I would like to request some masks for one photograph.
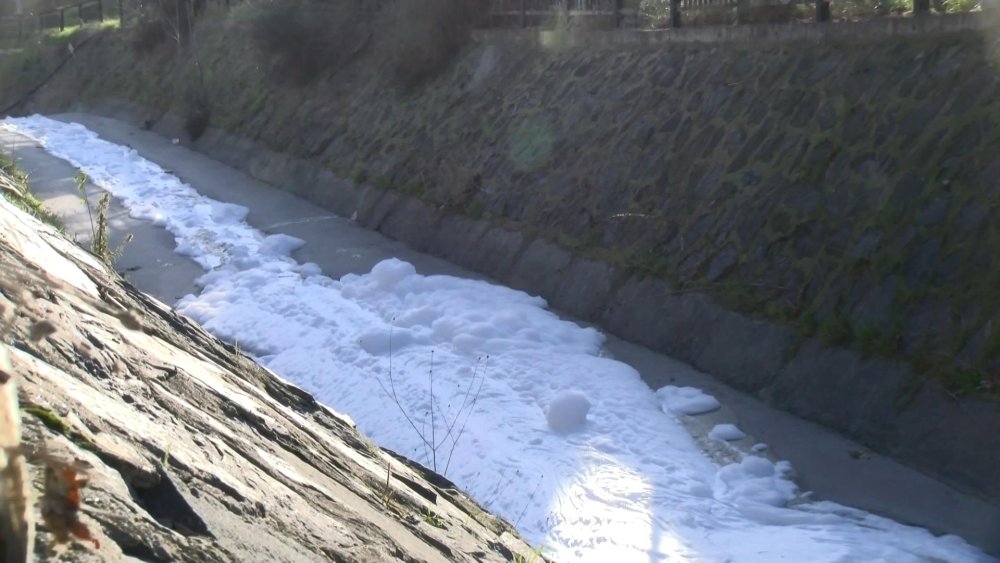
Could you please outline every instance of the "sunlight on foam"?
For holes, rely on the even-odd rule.
[[[628,467],[609,457],[607,463],[587,465],[554,495],[546,512],[550,531],[544,541],[544,546],[559,546],[558,550],[545,552],[558,561],[603,561],[630,560],[648,555],[651,560],[685,560],[692,556],[692,551],[673,533],[664,526],[662,515],[657,515],[655,502],[656,492],[651,482]]]

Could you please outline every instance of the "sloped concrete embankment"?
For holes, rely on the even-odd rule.
[[[59,233],[0,199],[0,301],[3,327],[4,387],[18,386],[23,433],[19,451],[33,462],[34,489],[42,489],[44,467],[72,467],[89,481],[83,490],[82,523],[96,540],[72,543],[66,556],[75,561],[296,561],[317,560],[358,561],[508,561],[533,552],[506,523],[489,514],[442,477],[374,445],[357,432],[349,419],[328,409],[159,302],[139,292]],[[49,515],[42,518],[34,550],[40,561],[53,556],[50,543],[68,522]],[[48,511],[55,505],[57,492],[44,497]]]

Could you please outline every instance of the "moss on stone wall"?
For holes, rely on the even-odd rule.
[[[704,290],[738,310],[797,325],[804,336],[817,334],[830,344],[852,346],[869,355],[906,358],[924,373],[942,377],[957,391],[970,391],[1000,375],[1000,132],[1000,76],[987,38],[973,34],[900,37],[852,43],[674,45],[626,50],[539,50],[516,44],[478,45],[468,50],[447,73],[416,90],[397,92],[378,71],[376,57],[364,58],[311,85],[293,89],[272,79],[267,58],[254,55],[238,10],[203,23],[196,41],[213,124],[281,151],[318,161],[343,177],[406,193],[476,218],[486,218],[547,239],[577,252],[630,266],[634,271],[670,280],[680,290]],[[196,78],[193,65],[165,49],[141,57],[111,35],[93,47],[39,99],[39,106],[50,109],[113,96],[184,113],[185,91]]]

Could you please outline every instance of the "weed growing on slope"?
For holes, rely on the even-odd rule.
[[[391,462],[387,460],[387,476],[383,487],[379,494],[379,499],[387,510],[401,517],[408,517],[407,513],[398,504],[395,491],[391,488],[391,478],[392,474],[391,467]]]
[[[112,268],[115,262],[121,257],[127,244],[133,240],[133,235],[129,233],[120,244],[112,250],[110,246],[108,230],[108,215],[111,196],[105,191],[98,202],[96,220],[88,197],[86,193],[85,186],[90,179],[84,172],[80,171],[74,175],[74,180],[81,195],[81,200],[87,208],[91,229],[91,252],[95,255],[108,267]]]
[[[439,515],[431,510],[427,507],[425,507],[421,519],[427,524],[440,529],[447,529],[444,519]]]

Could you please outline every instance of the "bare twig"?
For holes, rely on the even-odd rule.
[[[434,447],[426,439],[424,433],[418,429],[415,423],[410,417],[408,413],[399,400],[394,383],[392,362],[393,358],[392,345],[392,334],[394,325],[390,325],[389,340],[389,366],[388,375],[389,385],[388,389],[379,376],[376,376],[376,380],[385,393],[392,399],[410,426],[423,442],[425,446]]]
[[[525,504],[525,505],[517,519],[514,523],[514,528],[518,528],[517,527],[520,521],[523,517],[527,509],[534,497],[541,484],[544,475],[540,475],[537,483],[531,494]]]
[[[437,455],[436,432],[434,401],[434,349],[431,352],[431,361],[429,373],[429,390],[431,398],[430,404],[431,428],[431,443],[435,445],[432,448],[432,463],[434,471],[437,471]]]
[[[376,374],[375,379],[384,392],[395,404],[407,422],[420,440],[424,451],[425,459],[429,460],[432,470],[439,471],[438,454],[444,452],[443,448],[448,448],[447,457],[443,470],[445,475],[448,471],[460,438],[464,433],[472,413],[477,403],[485,381],[487,361],[480,372],[481,358],[477,358],[475,368],[458,409],[453,413],[448,404],[448,409],[443,408],[435,394],[434,381],[434,353],[432,349],[430,367],[428,372],[429,392],[429,409],[426,414],[429,419],[430,429],[427,428],[428,422],[425,418],[419,427],[399,398],[395,383],[393,364],[393,353],[392,338],[394,326],[390,326],[389,339],[389,367],[387,375],[388,384]],[[439,433],[438,421],[443,421]]]
[[[479,397],[485,381],[488,364],[489,356],[487,356],[476,392],[469,403],[465,418],[457,434],[453,440],[451,449],[449,452],[448,459],[445,466],[444,473],[447,474],[455,450],[458,442],[463,434]],[[466,400],[469,398],[469,392],[475,384],[475,378],[476,370],[474,370],[472,381],[467,389]],[[460,409],[456,421],[461,415],[462,409]],[[462,403],[464,409],[466,403]],[[449,428],[449,435],[451,432],[451,428]],[[477,370],[478,368],[478,359],[477,361]]]

